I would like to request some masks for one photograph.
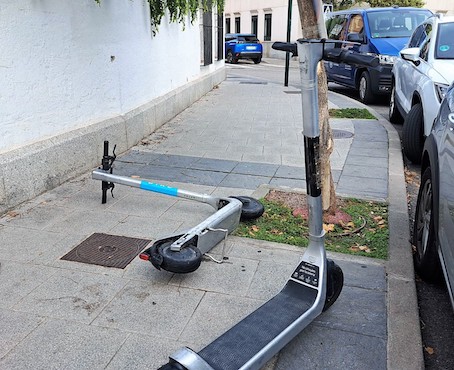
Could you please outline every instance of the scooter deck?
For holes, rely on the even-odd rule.
[[[240,369],[263,349],[294,324],[305,313],[314,305],[318,293],[317,289],[289,280],[279,293],[199,352],[197,354],[215,370],[236,370]],[[278,345],[279,349],[284,346],[300,331],[308,324],[309,320],[295,327],[292,334],[284,337]],[[262,366],[268,359],[258,360]]]

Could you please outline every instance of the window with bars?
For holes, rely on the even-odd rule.
[[[226,33],[231,33],[231,21],[230,17],[229,17],[225,19],[225,27]]]
[[[272,20],[272,14],[265,14],[265,16],[264,21],[265,19],[264,28],[264,41],[271,41]]]
[[[256,15],[252,15],[251,18],[251,33],[257,36],[258,36],[258,16]]]
[[[235,33],[240,33],[240,17],[235,17]]]

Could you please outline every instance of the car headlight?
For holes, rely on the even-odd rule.
[[[439,101],[441,104],[441,102],[445,96],[448,90],[449,86],[445,84],[438,83],[434,83],[436,94]]]
[[[389,65],[393,65],[396,59],[396,57],[395,56],[387,55],[378,55],[379,60],[380,64]]]

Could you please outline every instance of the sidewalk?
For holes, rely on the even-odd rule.
[[[228,255],[227,263],[219,264],[206,260],[195,273],[180,275],[155,270],[150,264],[135,258],[124,270],[59,259],[95,232],[152,240],[192,227],[214,212],[206,205],[117,185],[105,205],[101,204],[101,185],[88,174],[40,196],[0,218],[0,368],[11,369],[104,369],[153,369],[165,363],[169,355],[184,345],[198,351],[279,291],[297,264],[302,251],[297,247],[229,236],[223,251],[221,244],[212,250],[215,256]],[[267,369],[423,369],[423,362],[410,247],[408,243],[408,221],[402,159],[397,134],[388,122],[379,117],[378,121],[338,119],[331,120],[335,141],[332,165],[337,194],[389,202],[390,251],[389,262],[337,254],[329,254],[344,270],[345,286],[337,302],[281,351]],[[229,78],[222,84],[130,151],[116,159],[114,174],[141,177],[177,188],[221,196],[240,195],[262,196],[270,188],[305,190],[300,96],[297,90],[249,78]],[[361,104],[339,95],[329,92],[330,106],[335,107],[353,107]]]

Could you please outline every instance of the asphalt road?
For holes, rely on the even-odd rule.
[[[452,355],[454,347],[454,314],[446,287],[442,285],[429,284],[416,277],[416,282],[420,312],[420,319],[426,369],[430,370],[441,369],[454,369],[454,356]],[[246,78],[275,83],[284,83],[284,61],[272,60],[267,60],[256,66],[252,62],[242,61],[235,65],[227,65],[227,76],[231,78]],[[407,193],[410,224],[413,224],[415,208],[420,179],[420,168],[404,158],[407,183]],[[388,120],[388,100],[385,96],[369,106]],[[358,96],[355,91],[330,82],[329,89],[358,100]],[[288,86],[299,87],[299,70],[295,68],[289,68]],[[400,136],[402,129],[402,125],[394,125]]]

